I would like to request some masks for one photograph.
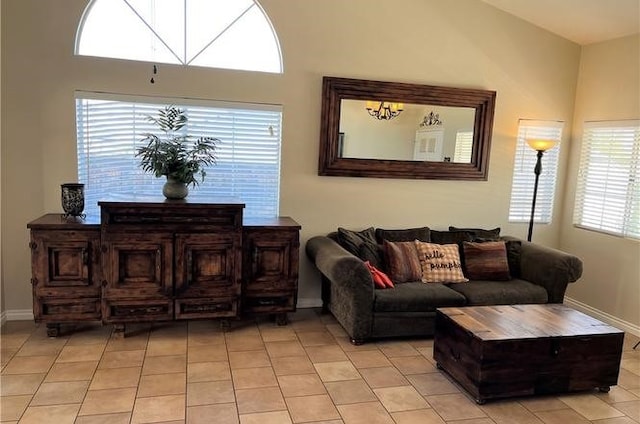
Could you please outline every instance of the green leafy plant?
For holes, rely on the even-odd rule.
[[[171,105],[158,111],[157,117],[151,116],[146,118],[157,125],[162,133],[158,135],[146,133],[141,141],[146,142],[146,146],[138,148],[136,155],[141,161],[140,165],[144,171],[154,173],[156,177],[165,176],[178,182],[196,186],[199,182],[196,176],[200,175],[200,181],[204,181],[206,173],[203,168],[216,163],[216,154],[217,144],[221,140],[211,137],[196,137],[186,134],[184,127],[188,121],[185,111]]]

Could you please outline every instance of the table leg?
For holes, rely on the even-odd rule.
[[[58,337],[60,332],[60,324],[58,323],[47,323],[46,326],[47,332],[47,336],[52,337]]]

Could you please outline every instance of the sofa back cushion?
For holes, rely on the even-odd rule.
[[[448,231],[463,231],[467,232],[472,233],[474,237],[474,241],[478,241],[479,238],[483,241],[495,241],[500,238],[500,234],[501,228],[499,227],[492,229],[470,228],[461,228],[450,226]]]
[[[357,255],[361,260],[370,262],[374,266],[386,273],[387,267],[384,258],[385,258],[383,245],[375,243],[368,242],[364,242],[359,246],[359,250]]]
[[[415,228],[392,230],[377,228],[375,231],[375,235],[378,243],[383,243],[383,240],[394,242],[413,242],[414,240],[418,240],[426,242],[430,242],[430,231],[429,227],[421,227],[419,228]]]
[[[441,231],[431,230],[430,235],[431,239],[431,243],[440,244],[460,244],[465,241],[472,241],[475,239],[475,235],[473,232],[464,230],[448,231]]]
[[[368,242],[376,244],[375,231],[373,227],[368,228],[361,231],[354,231],[339,227],[338,230],[338,241],[341,246],[354,255],[358,255],[361,243]]]

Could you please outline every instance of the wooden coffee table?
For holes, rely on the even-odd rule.
[[[610,386],[617,384],[623,341],[624,332],[561,304],[515,305],[441,308],[437,310],[434,340],[434,357],[439,368],[447,372],[480,403],[496,398],[598,389],[606,393]]]

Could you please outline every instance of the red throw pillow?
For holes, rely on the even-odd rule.
[[[393,283],[389,277],[383,272],[371,265],[369,261],[365,261],[365,265],[368,269],[372,277],[375,287],[381,289],[388,288],[392,288],[394,287]]]

